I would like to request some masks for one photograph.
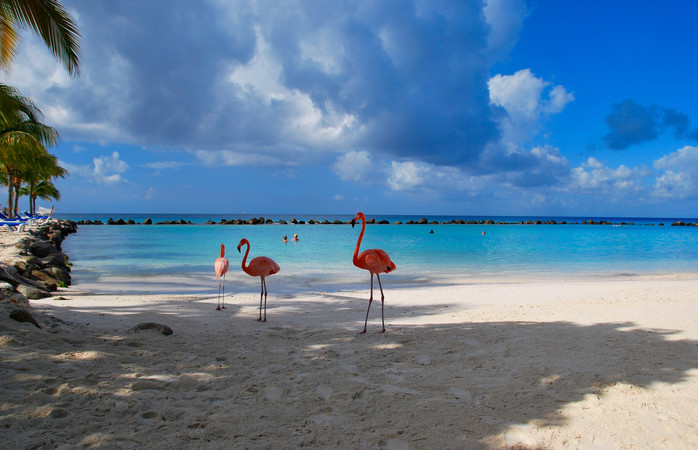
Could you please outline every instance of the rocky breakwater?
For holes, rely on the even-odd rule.
[[[7,309],[12,310],[16,320],[22,315],[15,311],[27,311],[29,304],[29,300],[49,297],[53,291],[71,284],[69,259],[61,250],[61,245],[66,236],[77,231],[77,223],[70,221],[53,221],[49,223],[39,225],[21,233],[8,232],[0,233],[0,303]]]

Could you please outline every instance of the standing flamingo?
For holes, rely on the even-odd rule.
[[[265,277],[279,272],[280,268],[278,264],[270,258],[263,256],[254,257],[247,266],[245,265],[250,249],[250,244],[248,240],[244,238],[242,238],[237,248],[240,253],[242,245],[247,245],[247,248],[241,264],[242,270],[251,276],[259,276],[261,279],[260,311],[258,321],[266,322],[266,307],[267,291]],[[264,300],[264,318],[262,318],[262,297]]]
[[[365,230],[366,221],[365,216],[361,211],[352,220],[352,229],[358,221],[362,221],[362,228],[355,249],[353,257],[353,264],[357,267],[367,270],[371,273],[371,291],[365,321],[364,328],[361,334],[366,333],[366,328],[369,312],[373,298],[373,274],[377,277],[381,293],[381,304],[382,326],[381,332],[385,332],[384,317],[384,296],[379,275],[381,273],[388,273],[396,269],[396,265],[391,260],[388,254],[384,251],[380,249],[369,249],[365,250],[359,254],[359,250]]]
[[[219,286],[218,307],[215,309],[218,310],[225,309],[224,302],[225,276],[229,268],[229,262],[227,258],[225,258],[225,247],[222,243],[221,246],[220,257],[215,260],[214,266],[216,277],[219,281]],[[222,307],[221,304],[221,298],[222,300]],[[220,279],[222,276],[222,280]]]

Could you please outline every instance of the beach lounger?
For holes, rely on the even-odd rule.
[[[0,220],[0,229],[5,230],[16,232],[20,232],[24,231],[25,226],[26,227],[27,223],[22,221],[4,220]]]
[[[36,221],[41,222],[47,222],[51,219],[50,215],[31,214],[25,210],[26,211],[22,211],[23,216],[20,215],[20,220],[23,219]]]
[[[47,222],[51,220],[51,217],[54,210],[53,205],[50,209],[48,208],[39,207],[38,213],[31,214],[25,210],[21,212],[24,216],[19,219],[23,219],[39,221]]]
[[[25,218],[18,216],[14,218],[11,219],[6,215],[4,213],[0,212],[0,221],[7,222],[17,222],[28,223],[32,223],[34,219],[29,218]]]

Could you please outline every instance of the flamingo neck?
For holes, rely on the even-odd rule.
[[[243,258],[241,266],[243,270],[243,271],[247,272],[248,267],[246,266],[246,262],[250,249],[250,244],[247,242],[246,242],[242,245],[246,245],[246,251]]]
[[[225,248],[224,244],[221,244],[221,248],[220,257],[223,258],[225,254]]]
[[[355,265],[357,264],[358,260],[359,251],[362,240],[365,230],[365,218],[363,218],[362,221],[362,226],[361,231],[358,238],[353,257],[353,261]]]

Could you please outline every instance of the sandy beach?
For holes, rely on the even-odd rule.
[[[8,319],[6,312],[0,323],[0,343],[2,374],[0,429],[5,448],[291,448],[295,447],[386,448],[698,448],[698,275],[686,275],[513,283],[475,283],[403,288],[391,288],[389,276],[384,277],[387,333],[380,334],[380,302],[373,302],[367,333],[360,336],[369,290],[280,295],[270,289],[268,323],[257,323],[258,291],[239,291],[229,280],[225,311],[216,311],[216,284],[212,284],[211,295],[147,296],[94,295],[71,288],[60,289],[54,297],[30,302],[41,328]],[[132,327],[148,321],[170,326],[174,333],[168,336],[152,331],[133,331]]]

